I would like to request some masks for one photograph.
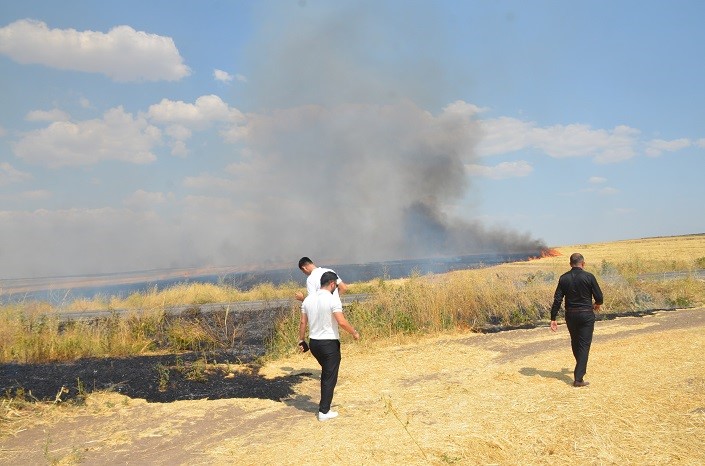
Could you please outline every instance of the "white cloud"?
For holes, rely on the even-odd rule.
[[[104,74],[117,81],[175,81],[189,75],[191,70],[185,65],[172,38],[135,30],[129,26],[123,25],[115,27],[107,33],[95,31],[77,31],[73,29],[49,29],[46,23],[34,20],[24,19],[10,24],[0,29],[0,52],[21,64],[39,64],[60,69],[99,73]]]
[[[508,117],[502,117],[495,119],[479,120],[480,126],[483,132],[483,136],[478,145],[478,151],[481,156],[488,156],[507,153],[520,150],[532,146],[530,135],[533,127],[532,123]]]
[[[635,155],[634,147],[637,142],[638,130],[624,126],[617,126],[613,130],[593,129],[587,125],[576,124],[539,127],[534,123],[507,117],[479,121],[485,136],[477,147],[481,156],[488,156],[526,149],[538,149],[550,156],[557,158],[592,156],[598,163],[610,163],[628,159]]]
[[[224,122],[237,122],[243,120],[244,116],[240,111],[235,108],[231,108],[216,95],[207,95],[197,98],[194,104],[186,103],[182,101],[173,101],[168,99],[164,99],[158,104],[151,105],[148,110],[148,114],[151,119],[158,122],[167,123],[174,123],[189,127],[190,126],[202,126],[211,122],[217,121]]]
[[[217,69],[215,69],[213,73],[215,80],[227,83],[233,81],[234,77],[234,76],[230,74],[225,71]]]
[[[703,139],[699,139],[696,144],[699,146],[697,147],[705,148],[705,138],[701,138]]]
[[[233,125],[226,129],[222,131],[221,134],[225,141],[232,143],[234,143],[246,140],[249,135],[249,126]]]
[[[588,182],[592,184],[602,184],[606,183],[607,179],[603,177],[594,176],[589,178]]]
[[[174,124],[176,125],[171,125],[167,127],[165,131],[167,135],[177,140],[183,141],[189,139],[192,135],[192,130],[182,125]]]
[[[240,74],[236,74],[235,77],[238,82],[248,83],[248,79],[245,76]]]
[[[598,192],[601,195],[614,195],[620,192],[619,191],[619,190],[615,188],[609,187],[606,187],[599,189]]]
[[[443,110],[444,113],[458,115],[463,115],[467,117],[472,117],[478,114],[487,110],[486,108],[482,108],[464,101],[458,100],[446,106]]]
[[[41,110],[37,110],[31,111],[26,115],[25,119],[28,121],[68,121],[70,118],[68,114],[58,109],[53,109],[48,111]]]
[[[185,142],[181,140],[175,140],[170,144],[171,150],[171,155],[177,157],[184,158],[188,156],[189,152]]]
[[[167,195],[161,192],[149,192],[140,189],[136,191],[122,202],[125,206],[134,210],[144,210],[152,208],[157,205],[165,203],[167,200]]]
[[[215,122],[225,124],[220,134],[226,142],[235,142],[243,139],[247,133],[245,127],[239,125],[244,122],[245,117],[238,109],[230,107],[219,97],[215,95],[207,95],[197,98],[194,104],[164,99],[158,104],[150,105],[148,115],[152,121],[169,124],[166,130],[167,134],[175,140],[171,144],[173,156],[186,157],[189,151],[184,142],[190,138],[192,129],[202,130]]]
[[[16,183],[26,181],[32,179],[32,175],[28,173],[20,171],[16,169],[6,162],[0,162],[0,186],[4,186],[12,183]]]
[[[597,153],[594,161],[600,163],[613,163],[629,159],[636,155],[634,148],[637,142],[637,137],[640,133],[639,130],[622,125],[613,128],[612,132],[607,132],[606,136],[601,146],[596,147]]]
[[[674,152],[691,146],[691,141],[686,138],[679,139],[667,141],[668,140],[656,139],[652,140],[647,143],[645,151],[646,155],[653,157],[658,157],[664,152]]]
[[[151,151],[153,146],[161,142],[161,131],[156,127],[151,125],[142,117],[135,118],[120,107],[116,107],[106,112],[101,119],[88,120],[75,123],[67,121],[55,122],[45,128],[24,134],[21,140],[17,142],[14,148],[15,155],[30,163],[56,168],[64,166],[75,166],[92,165],[105,160],[117,160],[138,164],[145,164],[155,161],[156,157]]]
[[[592,177],[587,181],[593,186],[581,190],[581,192],[596,193],[603,196],[608,195],[613,195],[619,193],[618,189],[608,186],[603,186],[607,181],[607,179],[603,177]]]
[[[498,180],[501,179],[514,178],[527,176],[533,171],[533,167],[525,161],[518,161],[516,162],[504,162],[494,166],[489,166],[473,164],[467,164],[466,169],[468,173],[474,176],[479,176]]]

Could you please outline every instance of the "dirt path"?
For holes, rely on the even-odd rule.
[[[261,375],[270,380],[299,374],[291,396],[281,401],[251,398],[232,398],[161,403],[129,398],[118,393],[90,395],[85,408],[53,409],[44,418],[17,421],[14,435],[0,439],[0,464],[304,464],[490,464],[563,464],[567,463],[634,464],[654,463],[703,464],[705,456],[705,363],[705,309],[662,312],[652,316],[598,322],[587,374],[592,386],[578,390],[571,386],[573,362],[565,325],[555,335],[545,328],[488,334],[459,334],[426,339],[410,344],[381,348],[344,341],[341,375],[333,403],[341,417],[324,423],[316,421],[319,369],[309,354],[278,361],[263,368]]]

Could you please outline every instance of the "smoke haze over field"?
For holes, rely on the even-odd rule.
[[[362,261],[495,251],[537,251],[538,242],[512,232],[486,231],[480,225],[450,216],[450,207],[469,187],[463,164],[473,161],[473,146],[479,132],[471,119],[471,108],[465,113],[450,108],[435,117],[409,101],[385,105],[359,104],[341,104],[334,107],[306,106],[277,111],[249,122],[246,139],[249,158],[227,168],[238,199],[251,198],[258,215],[246,219],[258,245],[257,253],[266,250],[279,260],[296,255],[296,251],[336,261]]]
[[[527,98],[506,116],[488,117],[490,98],[473,92],[477,72],[499,59],[489,52],[472,66],[461,66],[482,52],[476,43],[464,42],[472,31],[451,22],[455,2],[324,2],[303,1],[257,2],[239,16],[216,17],[217,1],[208,14],[192,11],[194,30],[208,32],[208,42],[167,21],[147,32],[148,24],[96,24],[93,29],[44,19],[10,19],[0,22],[0,69],[5,89],[0,91],[20,123],[0,113],[0,278],[76,275],[187,267],[269,268],[291,265],[305,255],[324,265],[489,253],[537,252],[546,246],[542,238],[559,229],[573,244],[606,238],[584,238],[572,235],[598,235],[610,228],[624,236],[664,235],[703,231],[698,178],[705,144],[701,118],[688,118],[690,137],[660,135],[660,120],[642,130],[628,125],[635,114],[679,114],[632,110],[643,98],[624,104],[624,113],[605,123],[617,98],[583,120],[555,123],[569,112],[588,111],[588,106],[563,103],[576,93],[574,87],[553,98]],[[534,48],[519,46],[525,32],[541,18],[500,14],[484,29],[470,8],[464,18],[489,35],[496,28],[514,33],[504,44],[518,62]],[[542,70],[536,60],[511,76],[496,72],[500,97]],[[643,190],[669,180],[669,172],[687,192],[676,202],[693,204],[674,210],[675,202]],[[577,62],[554,50],[554,69],[572,73]],[[77,43],[98,43],[105,60],[96,63]],[[553,115],[523,120],[516,115],[558,105]],[[54,41],[50,58],[27,49],[47,40]],[[205,30],[216,21],[221,35],[231,25],[239,33],[217,42],[218,33]],[[645,183],[636,164],[659,175]],[[667,219],[681,211],[693,212],[681,222]],[[33,97],[13,97],[33,85]],[[488,202],[501,213],[481,211]],[[648,207],[631,207],[651,196]],[[601,228],[574,229],[586,222]],[[31,66],[32,80],[19,72]],[[575,74],[552,82],[573,82]],[[664,161],[674,151],[685,155]],[[559,66],[558,57],[575,66]],[[135,61],[140,70],[124,69]],[[137,62],[124,54],[139,53]],[[619,55],[609,65],[623,63]],[[435,9],[443,3],[445,16]]]
[[[112,192],[123,199],[121,207],[99,205],[91,198],[83,198],[83,207],[42,208],[27,212],[1,211],[2,257],[5,277],[73,275],[175,267],[293,265],[305,254],[323,265],[495,252],[502,253],[539,251],[545,244],[526,232],[483,225],[471,210],[457,208],[461,200],[475,193],[467,168],[481,163],[476,148],[485,133],[476,118],[481,109],[453,96],[456,91],[449,76],[457,74],[436,58],[437,51],[447,46],[441,26],[434,26],[432,5],[395,16],[374,3],[311,8],[304,1],[275,8],[265,3],[254,13],[262,25],[245,49],[247,87],[231,106],[213,94],[199,97],[192,104],[155,96],[153,104],[132,113],[120,106],[95,119],[72,123],[66,114],[33,114],[33,119],[58,119],[44,128],[27,131],[14,147],[16,154],[27,163],[46,166],[45,180],[65,177],[66,197],[72,193],[72,184],[89,182],[93,164],[115,164],[110,177],[92,179],[96,192]],[[81,139],[62,149],[57,148],[58,134],[94,134],[109,126],[111,137]],[[150,170],[150,164],[163,159],[185,171],[182,177]],[[221,135],[224,147],[209,147],[195,135],[206,128]],[[158,145],[169,146],[172,155],[161,153]],[[414,27],[423,17],[424,29]]]
[[[452,217],[452,206],[471,189],[464,165],[478,162],[474,147],[483,135],[474,118],[479,109],[462,101],[451,103],[442,101],[453,92],[444,81],[450,73],[433,56],[444,45],[442,27],[435,25],[433,7],[382,14],[372,1],[345,7],[337,6],[311,11],[305,7],[279,10],[263,19],[262,35],[250,50],[252,83],[248,93],[250,107],[262,113],[248,115],[239,137],[246,147],[245,158],[227,168],[239,197],[252,197],[259,213],[250,223],[258,241],[267,240],[266,250],[279,260],[307,254],[329,261],[350,262],[498,251],[537,251],[543,243],[514,231],[488,230],[472,219],[472,212],[464,212],[465,217]],[[423,18],[427,26],[421,30],[415,27]]]

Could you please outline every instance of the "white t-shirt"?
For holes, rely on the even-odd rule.
[[[333,314],[337,312],[342,312],[342,304],[340,298],[327,290],[323,289],[308,295],[302,303],[302,313],[307,315],[309,330],[309,338],[319,340],[339,340],[339,331],[338,324]]]
[[[306,280],[307,292],[308,296],[315,294],[317,290],[319,290],[321,286],[320,282],[322,275],[326,272],[330,271],[336,273],[331,269],[320,267],[316,267],[309,275]],[[339,296],[337,287],[334,292],[335,296]],[[337,283],[339,284],[342,280],[338,277]]]

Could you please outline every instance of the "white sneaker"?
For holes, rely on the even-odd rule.
[[[321,421],[325,421],[334,418],[338,416],[338,412],[337,412],[330,410],[325,414],[318,412],[318,420]]]

